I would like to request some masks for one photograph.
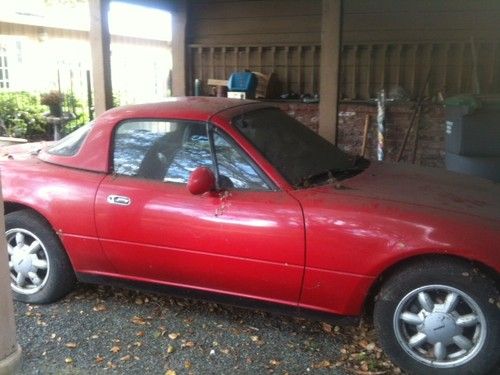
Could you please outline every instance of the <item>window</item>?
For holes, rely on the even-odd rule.
[[[0,89],[7,89],[10,87],[9,82],[8,64],[7,57],[7,52],[6,48],[1,45],[0,46]]]
[[[214,169],[210,143],[205,123],[186,122],[148,121],[125,121],[118,128],[115,135],[113,156],[114,172],[121,175],[138,177],[176,183],[187,183],[191,172],[196,168],[202,166]],[[215,155],[217,159],[222,188],[230,188],[261,190],[269,190],[269,186],[242,152],[224,136],[215,131],[214,136]]]
[[[69,134],[47,150],[48,153],[61,156],[72,156],[77,154],[80,149],[90,130],[94,122],[91,122],[86,125],[81,127]]]
[[[205,123],[179,122],[140,120],[142,121],[128,121],[121,124],[118,128],[115,135],[113,161],[115,173],[128,176],[134,176],[164,181],[186,183],[192,170],[199,166],[211,166],[211,157]]]
[[[224,187],[233,187],[241,189],[264,190],[270,190],[269,186],[239,149],[227,141],[227,136],[223,136],[218,133],[214,133],[214,141],[218,166],[221,179],[221,184]],[[224,184],[228,184],[230,186],[224,186]]]

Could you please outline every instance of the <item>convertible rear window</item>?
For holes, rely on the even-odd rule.
[[[54,155],[65,156],[72,156],[77,154],[80,149],[90,130],[94,122],[90,122],[74,131],[59,141],[53,146],[48,149],[47,152]]]

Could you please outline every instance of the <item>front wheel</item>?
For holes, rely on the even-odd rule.
[[[495,282],[467,263],[452,259],[434,259],[413,264],[402,269],[386,281],[377,297],[374,313],[374,323],[382,345],[387,354],[403,369],[413,374],[487,374],[498,363],[499,357],[500,311],[498,307],[499,295]]]
[[[50,303],[56,301],[72,289],[75,281],[75,277],[68,257],[55,233],[45,220],[30,210],[23,210],[6,214],[5,219],[7,248],[12,291],[16,300],[29,303]]]

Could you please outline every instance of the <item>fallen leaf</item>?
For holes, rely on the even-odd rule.
[[[315,368],[319,369],[320,368],[328,368],[332,367],[332,366],[331,362],[327,360],[324,360],[316,364],[313,364],[312,367]]]
[[[168,337],[173,340],[177,339],[180,335],[179,333],[171,333],[167,335],[169,336]]]
[[[167,349],[167,353],[170,354],[174,352],[175,350],[175,349],[172,345],[168,345]]]
[[[257,336],[251,336],[251,340],[254,342],[257,342],[259,339],[259,337]]]
[[[146,324],[145,320],[143,320],[145,319],[139,316],[134,316],[131,320],[131,322],[137,325],[142,325]]]
[[[72,349],[76,348],[77,347],[77,343],[73,342],[69,342],[65,344],[66,347]]]
[[[139,331],[135,334],[137,335],[135,336],[142,337],[145,335],[144,331]]]
[[[68,364],[69,364],[73,363],[73,359],[71,357],[67,357],[66,359],[65,357],[65,363]]]
[[[367,344],[365,348],[367,349],[365,350],[372,351],[376,348],[376,344],[372,342],[370,343],[368,345]]]
[[[127,361],[131,359],[131,355],[129,354],[126,355],[120,358],[120,361]]]
[[[186,369],[190,369],[192,366],[191,362],[189,360],[185,360],[187,361],[184,361],[184,366]]]
[[[188,342],[185,342],[181,344],[181,348],[191,348],[195,346],[195,343],[191,341],[186,341]]]
[[[103,304],[99,304],[93,307],[93,311],[99,312],[106,311],[107,309],[107,307]]]
[[[121,348],[118,346],[114,346],[109,350],[113,353],[117,353],[121,351]]]
[[[104,356],[97,355],[95,361],[97,363],[102,363],[104,360],[105,359]]]
[[[167,370],[165,373],[165,375],[176,375],[176,371],[172,370]]]
[[[327,332],[328,333],[332,332],[332,325],[331,325],[327,323],[322,323],[322,327],[323,331]]]
[[[278,366],[281,362],[277,360],[273,359],[272,359],[269,361],[270,365],[274,366]]]

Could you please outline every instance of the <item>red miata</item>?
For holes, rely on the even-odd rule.
[[[1,166],[11,284],[16,299],[31,303],[51,303],[70,291],[76,279],[91,282],[121,282],[132,286],[162,289],[265,307],[269,305],[298,314],[309,313],[320,318],[354,318],[372,312],[382,346],[398,365],[412,373],[438,374],[487,373],[498,361],[500,319],[498,281],[500,266],[500,187],[494,183],[441,170],[374,162],[349,156],[279,110],[265,103],[214,98],[177,98],[165,102],[121,107],[108,111],[101,117],[27,159],[4,161]]]

